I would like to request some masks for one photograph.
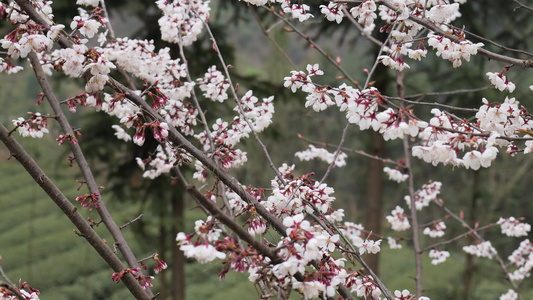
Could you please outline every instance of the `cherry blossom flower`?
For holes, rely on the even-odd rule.
[[[338,3],[330,2],[327,6],[325,5],[320,5],[321,13],[325,15],[327,20],[330,21],[334,21],[339,24],[340,24],[344,16],[344,14],[342,10],[344,4],[340,3]]]
[[[354,19],[357,19],[357,22],[363,25],[363,31],[367,34],[371,33],[375,26],[374,22],[377,17],[375,12],[377,8],[374,0],[365,0],[359,5],[352,8],[350,12]]]
[[[391,237],[388,237],[387,239],[390,249],[401,249],[402,247],[402,245],[397,242],[397,240]]]
[[[221,252],[216,250],[212,245],[208,244],[204,244],[196,246],[192,245],[184,245],[180,246],[180,250],[183,251],[185,256],[187,257],[196,259],[199,263],[204,264],[218,258],[219,259],[223,259],[227,256]]]
[[[450,253],[446,251],[439,251],[435,249],[431,249],[429,253],[429,257],[433,260],[430,262],[434,265],[436,265],[446,261],[446,260],[450,255]]]
[[[330,152],[323,148],[317,148],[310,144],[307,150],[301,151],[295,153],[295,156],[304,161],[308,161],[317,158],[328,163],[329,164],[333,163],[335,157],[335,166],[340,167],[345,166],[346,162],[347,154],[343,153],[344,152],[339,152],[336,158],[334,153],[330,153]]]
[[[161,38],[165,41],[173,43],[180,43],[184,46],[191,45],[198,37],[202,30],[204,22],[207,22],[210,12],[209,1],[194,0],[192,1],[171,1],[159,0],[155,2],[162,11],[163,15],[158,21],[162,34]]]
[[[516,86],[512,82],[508,81],[508,77],[506,75],[504,80],[504,76],[502,73],[498,73],[488,72],[486,74],[491,82],[491,84],[495,86],[495,88],[503,92],[506,88],[511,94],[513,92]]]
[[[408,178],[409,177],[408,174],[404,174],[402,173],[398,170],[389,168],[390,167],[386,167],[382,170],[388,175],[389,180],[391,180],[395,181],[399,183],[406,181]]]
[[[381,249],[380,248],[380,244],[382,240],[376,240],[378,241],[372,240],[368,240],[368,239],[364,241],[359,249],[359,252],[361,255],[365,253],[374,254],[378,253]]]
[[[514,290],[510,289],[509,289],[507,293],[503,294],[499,297],[499,300],[516,300],[518,299],[518,295]]]
[[[449,23],[461,15],[459,12],[459,3],[454,3],[450,4],[446,4],[433,6],[426,14],[426,18],[436,23]]]
[[[249,220],[249,223],[248,232],[251,234],[263,235],[266,231],[267,228],[265,223],[261,217],[256,217],[251,220]]]
[[[71,29],[78,29],[81,34],[87,36],[85,37],[92,38],[96,34],[98,30],[101,25],[99,21],[93,19],[89,19],[89,17],[86,13],[81,16],[76,16],[73,20],[70,25]]]
[[[415,192],[414,199],[416,210],[422,210],[422,208],[427,207],[429,203],[435,200],[437,196],[440,192],[440,189],[443,183],[436,181],[430,181],[422,186],[421,188]],[[409,195],[406,195],[404,198],[408,206],[411,207],[411,199]]]
[[[510,218],[500,218],[497,224],[501,226],[502,234],[504,234],[508,236],[513,237],[527,236],[529,231],[531,231],[531,225],[526,223],[521,223],[513,217],[508,217]]]
[[[427,227],[423,230],[423,234],[428,235],[433,238],[440,237],[444,236],[444,229],[446,229],[446,226],[444,222],[440,221],[436,222],[433,222],[432,226],[431,227]]]
[[[100,0],[77,0],[76,3],[78,5],[91,6],[96,7],[100,4]]]
[[[475,245],[465,246],[461,249],[467,253],[480,257],[485,257],[491,259],[492,259],[495,254],[497,254],[497,252],[492,246],[490,242],[491,241],[486,241]]]
[[[398,231],[402,231],[410,228],[410,225],[407,217],[405,213],[404,212],[403,208],[396,206],[396,208],[392,211],[390,216],[386,216],[386,220],[390,223],[393,230]]]
[[[117,125],[112,125],[112,128],[116,131],[115,134],[115,135],[118,139],[123,140],[127,142],[131,140],[132,140],[132,138],[121,126]]]
[[[405,289],[403,291],[395,290],[394,292],[394,296],[395,296],[394,300],[407,300],[411,299],[413,295],[411,295],[409,291]]]

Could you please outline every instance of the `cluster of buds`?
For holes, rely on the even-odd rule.
[[[99,192],[93,192],[95,193],[82,195],[76,197],[76,201],[81,201],[81,206],[84,207],[88,207],[88,208],[90,212],[93,208],[98,208],[99,206],[100,195]]]
[[[151,276],[143,275],[141,272],[140,266],[135,268],[127,268],[119,272],[116,272],[112,274],[111,279],[116,283],[120,282],[122,278],[128,274],[131,274],[139,283],[144,289],[152,287],[154,285],[148,280],[153,280],[155,276]]]

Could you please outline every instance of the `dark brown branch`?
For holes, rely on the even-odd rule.
[[[188,192],[205,208],[208,210],[211,215],[221,222],[227,226],[236,233],[239,237],[250,245],[258,251],[271,259],[273,264],[277,264],[283,261],[273,250],[264,244],[248,233],[243,227],[236,223],[234,219],[231,218],[223,212],[212,202],[208,199],[201,193],[192,185],[188,183],[185,187]]]
[[[169,132],[168,139],[175,145],[181,147],[197,159],[218,178],[227,186],[231,189],[245,201],[255,206],[256,210],[266,221],[270,223],[275,230],[284,236],[286,228],[278,218],[273,215],[267,210],[241,186],[239,182],[224,170],[217,165],[216,162],[209,158],[200,150],[191,143],[174,127],[170,127],[168,131]],[[131,101],[143,109],[148,114],[161,122],[165,122],[165,120],[148,104],[141,98],[122,84],[111,78],[108,84],[114,89],[122,93]]]
[[[26,298],[20,293],[18,289],[11,285],[5,282],[1,281],[0,282],[0,287],[2,287],[8,290],[12,293],[20,300],[26,300]]]
[[[0,122],[0,139],[10,151],[12,157],[15,157],[26,170],[34,180],[70,220],[76,227],[80,233],[115,272],[119,272],[125,269],[123,264],[120,260],[103,241],[93,229],[85,220],[83,216],[78,212],[76,207],[72,204],[62,192],[46,175],[43,171],[18,142],[13,137],[9,135],[9,131]],[[135,298],[140,299],[147,300],[151,298],[130,273],[121,279]]]
[[[45,95],[57,118],[57,120],[63,131],[74,138],[75,134],[61,107],[60,101],[56,97],[47,81],[46,76],[36,54],[32,51],[28,56],[37,79]],[[96,208],[103,222],[111,234],[120,251],[124,257],[130,268],[135,268],[139,267],[137,260],[131,249],[123,236],[119,226],[115,222],[107,209],[105,204],[101,197]],[[91,194],[99,192],[99,186],[98,186],[83,152],[78,143],[70,142],[70,146],[80,170],[82,173]],[[150,295],[150,290],[147,290]]]

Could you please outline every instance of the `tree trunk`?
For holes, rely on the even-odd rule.
[[[160,242],[159,248],[162,253],[158,253],[160,258],[164,261],[166,261],[166,257],[165,253],[167,248],[167,243],[166,241],[168,237],[167,231],[164,224],[164,217],[160,217],[159,234],[159,244]],[[160,300],[167,300],[167,291],[168,287],[167,280],[167,275],[165,271],[164,271],[160,273],[159,272],[160,291],[159,295],[157,299]]]
[[[383,180],[383,164],[381,161],[374,159],[368,159],[367,170],[366,174],[367,174],[365,205],[365,229],[377,234],[381,234],[382,206]],[[369,148],[367,152],[372,155],[383,157],[385,153],[385,144],[381,134],[371,131],[370,135]],[[365,260],[371,269],[378,275],[379,255],[377,254],[366,255]]]
[[[181,252],[174,242],[171,248],[172,256],[172,278],[171,291],[173,300],[185,300],[185,258],[183,252]],[[177,233],[184,230],[184,206],[183,189],[179,188],[175,188],[172,197],[172,212],[173,216],[172,235],[171,241],[175,241]]]
[[[466,258],[465,267],[463,275],[463,290],[462,295],[465,300],[469,298],[470,291],[471,287],[472,278],[474,273],[475,266],[474,265],[474,256],[470,254],[466,254]],[[467,222],[472,226],[475,222],[477,217],[476,212],[478,194],[479,182],[479,171],[474,171],[472,178],[472,190],[470,206],[470,210]],[[468,240],[469,244],[472,244],[475,240],[475,238],[469,235]]]

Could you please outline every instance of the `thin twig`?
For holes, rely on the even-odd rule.
[[[5,280],[8,284],[14,286],[13,282],[10,281],[10,280],[5,273],[1,265],[0,266],[0,273]]]
[[[232,82],[230,74],[224,59],[217,46],[216,40],[207,23],[203,21],[207,31],[212,40],[215,50],[221,63],[230,86],[231,91],[240,113],[242,117],[250,129],[256,141],[260,146],[265,155],[270,167],[274,172],[280,181],[284,183],[285,181],[279,172],[277,168],[273,162],[271,157],[266,147],[256,132],[255,132],[251,123],[245,116],[244,110],[240,102],[236,92],[235,87]]]
[[[266,6],[262,6],[277,18],[281,20],[291,28],[291,30],[307,41],[310,45],[326,58],[329,62],[341,72],[345,78],[349,80],[352,84],[356,84],[356,81],[348,74],[346,70],[339,65],[332,57],[315,42],[311,38],[310,36],[304,33],[300,30],[286,18],[278,13],[270,9]]]
[[[143,217],[143,214],[140,214],[140,215],[124,224],[119,227],[121,230],[126,227],[139,220]]]
[[[449,215],[460,223],[463,227],[467,228],[474,237],[481,242],[485,242],[485,239],[475,230],[462,218],[456,214],[443,204],[445,203],[434,198],[433,202],[437,204],[441,208]],[[519,289],[518,285],[510,278],[510,274],[502,258],[497,253],[493,253],[496,260],[498,264],[504,273],[506,279],[511,285],[518,295],[518,299],[522,299]]]
[[[320,185],[321,184],[326,180],[334,166],[336,165],[336,161],[341,151],[342,146],[343,146],[346,135],[348,131],[348,129],[351,124],[347,123],[342,133],[341,139],[338,146],[334,153],[333,160],[329,165],[325,173],[320,181]]]
[[[357,154],[386,163],[393,164],[398,166],[400,165],[398,162],[391,159],[379,157],[380,156],[372,155],[367,153],[363,150],[357,150],[345,147],[341,147],[340,149],[345,152],[351,152]],[[337,149],[338,145],[329,143],[316,141],[309,139],[305,137],[298,133],[298,137],[303,140],[312,144],[319,145],[323,147],[333,147]]]
[[[486,90],[492,88],[489,86],[485,86],[487,87],[483,87],[471,89],[460,89],[451,91],[437,92],[429,92],[410,95],[406,95],[404,99],[415,98],[431,96],[455,95],[457,94],[468,93],[472,93],[481,91]]]
[[[343,12],[348,19],[363,35],[373,43],[379,46],[380,47],[382,47],[384,43],[375,38],[370,34],[364,31],[363,27],[356,21],[347,9],[346,7],[343,7]]]
[[[453,238],[448,240],[436,243],[426,247],[427,248],[420,249],[420,253],[423,253],[432,249],[437,248],[444,245],[450,244],[467,236],[472,235],[472,231],[468,230],[470,231],[468,231]],[[490,224],[482,227],[476,228],[475,227],[474,231],[478,232],[485,229],[491,228],[494,224]]]
[[[416,285],[417,295],[421,296],[423,291],[422,284],[422,264],[420,250],[420,248],[418,218],[416,207],[415,191],[414,186],[414,182],[411,159],[411,154],[409,144],[409,139],[406,134],[403,139],[403,147],[405,158],[405,166],[408,176],[408,187],[410,199],[412,231],[413,237],[413,245],[415,254],[416,276]],[[404,99],[404,88],[403,81],[404,73],[400,71],[396,71],[396,81],[399,97]],[[400,102],[400,107],[404,110],[404,102]]]
[[[256,22],[260,28],[263,33],[276,48],[284,57],[287,62],[291,65],[293,69],[297,69],[297,66],[284,49],[270,36],[269,32],[270,31],[265,29],[259,17],[254,9],[250,6],[249,5],[249,10],[252,14]]]
[[[533,12],[533,8],[530,7],[523,4],[517,0],[515,0],[513,1],[519,5],[520,6],[514,9],[515,10],[522,8],[523,8],[532,12]]]

